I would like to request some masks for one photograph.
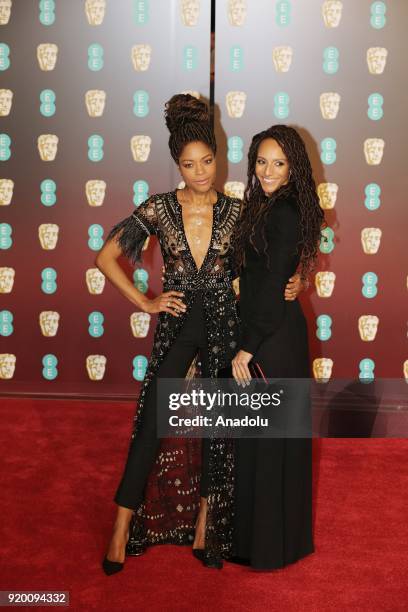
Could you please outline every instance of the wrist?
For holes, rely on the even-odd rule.
[[[149,298],[143,295],[137,300],[136,304],[142,311],[147,312],[148,312],[148,306],[150,302]]]

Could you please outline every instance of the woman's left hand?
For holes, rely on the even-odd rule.
[[[232,361],[232,372],[237,384],[242,386],[249,385],[252,377],[249,370],[248,365],[251,360],[253,356],[252,354],[243,350],[239,350]]]
[[[285,288],[284,297],[286,301],[292,301],[296,299],[300,292],[306,289],[304,285],[299,274],[298,273],[291,277],[290,277],[288,282]]]

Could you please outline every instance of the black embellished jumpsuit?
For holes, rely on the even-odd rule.
[[[139,397],[125,470],[114,499],[117,504],[134,509],[127,554],[136,554],[141,547],[157,543],[192,543],[200,495],[207,497],[206,548],[215,554],[227,557],[231,554],[233,498],[233,452],[231,440],[209,439],[202,446],[199,439],[158,439],[156,430],[157,400],[155,378],[184,378],[194,358],[199,354],[201,362],[201,375],[215,378],[219,369],[227,366],[236,352],[239,339],[239,321],[232,282],[234,277],[233,234],[240,213],[241,201],[220,193],[214,206],[212,232],[209,247],[202,266],[198,269],[192,256],[184,230],[181,207],[175,191],[152,196],[138,207],[135,211],[112,228],[107,238],[117,240],[124,254],[133,263],[140,261],[143,245],[148,235],[155,234],[160,244],[165,268],[163,291],[175,290],[183,292],[186,312],[177,317],[165,312],[160,312],[154,336],[152,352]],[[206,469],[202,468],[201,451]]]

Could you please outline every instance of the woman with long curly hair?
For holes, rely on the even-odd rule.
[[[299,300],[285,301],[282,293],[287,279],[298,267],[304,279],[314,267],[324,219],[304,142],[295,129],[285,125],[275,125],[253,137],[248,156],[248,176],[243,208],[236,239],[237,262],[240,273],[240,306],[241,330],[240,349],[232,361],[233,376],[240,385],[247,385],[251,379],[250,364],[258,364],[266,378],[310,378],[306,321]],[[234,552],[237,558],[257,569],[272,569],[284,567],[314,551],[312,532],[312,438],[289,437],[283,438],[248,438],[235,440],[235,487]]]

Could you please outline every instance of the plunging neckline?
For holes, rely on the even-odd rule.
[[[173,197],[178,211],[181,229],[188,253],[197,273],[201,271],[206,263],[213,245],[216,226],[216,221],[215,217],[216,211],[222,195],[217,189],[216,191],[217,195],[217,199],[213,206],[212,224],[211,233],[209,244],[207,250],[200,267],[198,267],[196,262],[192,254],[191,248],[186,235],[182,211],[182,206],[179,201],[177,195],[177,188],[173,192]]]

